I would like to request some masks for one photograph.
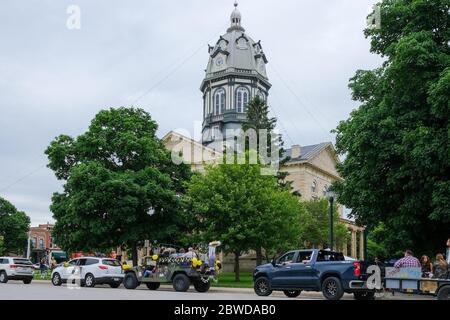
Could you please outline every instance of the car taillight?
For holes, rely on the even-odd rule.
[[[358,276],[357,277],[361,276],[361,266],[360,262],[354,262],[353,265],[355,269],[354,270],[354,276]]]
[[[109,269],[108,268],[108,267],[103,265],[99,265],[98,267],[103,270]]]
[[[17,265],[13,265],[15,264],[8,266],[13,269],[17,268]]]

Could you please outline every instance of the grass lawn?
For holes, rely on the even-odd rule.
[[[51,271],[45,272],[41,277],[41,272],[39,270],[35,270],[33,279],[38,280],[51,280]]]
[[[240,275],[240,282],[235,282],[235,274],[232,272],[226,272],[219,274],[218,281],[217,283],[212,283],[212,287],[218,287],[241,288],[253,288],[253,282],[252,273],[248,272],[241,272]]]

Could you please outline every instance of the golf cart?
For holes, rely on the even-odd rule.
[[[161,247],[152,248],[153,254],[143,257],[139,265],[135,267],[123,267],[125,275],[123,283],[126,289],[136,289],[139,285],[144,284],[151,290],[157,290],[161,284],[172,284],[174,289],[179,292],[186,292],[192,283],[196,291],[201,292],[208,292],[212,281],[217,281],[217,276],[221,269],[221,263],[216,257],[216,247],[220,245],[219,241],[209,243],[208,249],[208,253],[201,253],[197,254],[192,251],[185,253],[175,253],[169,254],[160,251]]]

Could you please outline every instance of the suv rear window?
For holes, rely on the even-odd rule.
[[[121,266],[120,262],[117,260],[110,259],[106,260],[103,260],[102,263],[103,265],[112,266]]]
[[[31,261],[30,261],[26,259],[13,259],[13,263],[15,264],[24,265],[32,265]]]

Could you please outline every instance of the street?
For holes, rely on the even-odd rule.
[[[94,288],[69,288],[65,285],[59,287],[55,287],[48,281],[33,281],[33,284],[25,285],[19,281],[10,281],[6,284],[0,284],[0,300],[89,300],[274,300],[285,299],[294,300],[284,296],[283,292],[276,292],[268,297],[260,297],[256,296],[252,289],[218,288],[211,288],[208,293],[200,293],[196,292],[192,289],[185,293],[176,292],[169,286],[163,286],[156,291],[150,291],[145,286],[141,286],[134,290],[126,290],[122,285],[117,289],[113,289],[108,286],[97,286]],[[399,294],[394,295],[386,294],[382,300],[434,300],[435,298],[427,296],[415,296]],[[312,292],[303,292],[296,300],[324,300],[322,293]],[[353,300],[353,295],[345,294],[342,300]]]

